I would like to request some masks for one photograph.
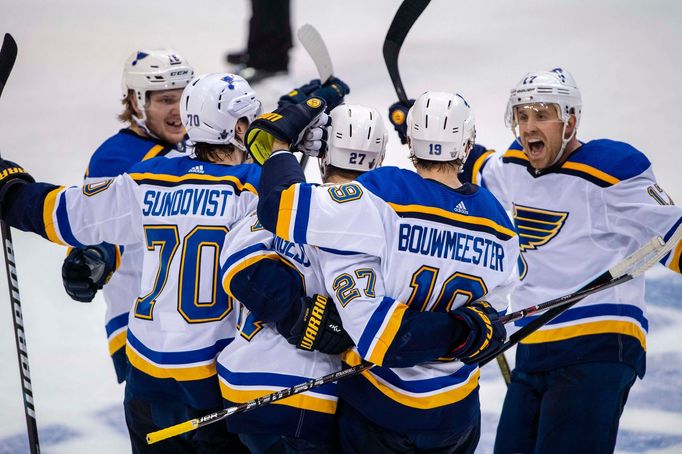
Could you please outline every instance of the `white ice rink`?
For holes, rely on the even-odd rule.
[[[572,72],[582,92],[584,105],[579,139],[609,138],[629,142],[649,155],[661,186],[678,202],[682,199],[680,128],[682,121],[682,2],[675,0],[482,0],[474,1],[434,0],[414,27],[402,49],[400,63],[405,90],[412,98],[426,90],[458,91],[470,102],[477,116],[478,142],[500,150],[509,145],[513,135],[504,127],[503,116],[509,89],[529,70],[561,66]],[[0,101],[0,150],[3,156],[23,164],[37,180],[78,185],[91,152],[121,127],[115,118],[120,109],[120,77],[124,59],[137,48],[171,46],[189,59],[199,73],[225,70],[224,52],[244,47],[249,9],[248,0],[198,1],[0,0],[0,33],[11,32],[19,44],[18,60]],[[43,453],[116,453],[129,451],[121,406],[123,389],[116,384],[105,341],[103,300],[86,305],[69,300],[62,287],[60,272],[64,250],[37,237],[17,232],[14,237],[41,446]],[[647,377],[635,385],[622,420],[617,452],[682,453],[682,278],[660,268],[650,275],[648,294],[650,328]],[[383,39],[399,0],[293,0],[293,28],[308,22],[316,26],[327,42],[338,75],[352,86],[348,102],[367,104],[384,111],[396,98],[380,54]],[[6,280],[0,276],[0,453],[26,453],[25,425]],[[478,452],[490,453],[505,388],[494,363],[484,369],[482,379],[483,433]],[[267,99],[266,108],[273,108],[275,96],[314,77],[316,71],[303,48],[292,49],[291,74],[257,89]],[[392,132],[385,163],[407,166],[406,152]],[[316,166],[309,166],[309,177],[318,179]]]

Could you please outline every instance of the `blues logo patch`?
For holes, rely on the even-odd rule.
[[[520,279],[523,280],[526,276],[528,267],[523,255],[527,251],[534,250],[546,244],[556,237],[563,226],[568,216],[568,212],[554,211],[524,206],[515,204],[513,214],[515,227],[519,237],[520,251],[518,262]]]

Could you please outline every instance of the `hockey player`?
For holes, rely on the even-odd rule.
[[[576,138],[582,107],[581,94],[571,75],[559,67],[549,71],[536,71],[528,74],[511,90],[505,119],[516,139],[505,154],[473,157],[480,172],[474,178],[491,191],[513,215],[521,250],[519,261],[520,283],[511,296],[513,311],[531,303],[548,300],[574,291],[656,235],[669,238],[682,222],[682,213],[656,182],[649,160],[629,144],[604,139],[581,142]],[[620,416],[634,381],[645,374],[646,331],[648,325],[644,300],[644,278],[640,277],[630,282],[586,298],[522,341],[517,348],[516,365],[505,400],[495,445],[495,452],[607,453],[614,450]],[[665,265],[680,273],[682,246],[663,260]],[[516,324],[521,327],[535,318],[530,317]]]
[[[326,338],[319,337],[313,351],[298,349],[278,333],[278,329],[288,337],[302,329],[304,320],[297,320],[298,310],[292,316],[287,313],[288,302],[298,302],[303,294],[309,305],[315,299],[318,308],[327,304],[334,310],[334,303],[319,295],[326,293],[316,248],[293,243],[275,236],[261,226],[255,214],[239,223],[228,235],[221,257],[224,289],[239,302],[238,336],[218,357],[218,367],[221,389],[227,405],[239,404],[260,396],[339,370],[342,364],[338,356],[321,353],[340,353],[353,344],[348,337],[331,332]],[[337,388],[335,384],[329,384],[251,412],[235,415],[227,419],[228,429],[239,434],[241,439],[254,453],[271,452],[335,452],[337,443],[336,430]],[[342,105],[331,111],[332,125],[329,130],[329,148],[319,159],[322,181],[329,185],[349,182],[364,172],[379,166],[384,156],[387,132],[377,110],[357,105]],[[326,321],[341,326],[337,313]]]
[[[229,435],[224,425],[218,424],[149,447],[145,440],[146,433],[223,408],[216,373],[216,356],[234,337],[233,302],[223,291],[219,281],[219,254],[226,234],[233,224],[255,209],[260,168],[252,164],[244,164],[243,135],[248,125],[260,111],[260,104],[251,88],[241,77],[228,74],[209,74],[193,79],[182,93],[181,118],[194,147],[195,158],[187,156],[174,159],[156,158],[139,163],[120,176],[85,186],[65,188],[46,183],[35,183],[25,171],[12,162],[0,161],[0,200],[5,221],[16,228],[37,233],[52,241],[77,247],[104,242],[125,245],[144,244],[141,286],[130,315],[126,351],[130,365],[126,374],[125,413],[134,452],[224,452],[229,446]]]
[[[193,77],[193,69],[184,58],[172,49],[142,50],[133,53],[125,64],[123,72],[123,112],[117,117],[128,125],[108,139],[95,151],[86,170],[84,184],[98,183],[124,173],[139,162],[159,156],[174,157],[184,153],[183,139],[185,132],[180,119],[179,102],[183,89]],[[128,323],[128,314],[139,293],[143,244],[127,246],[115,274],[111,274],[120,253],[113,245],[105,244],[83,248],[73,248],[63,263],[62,273],[65,290],[74,300],[89,303],[102,286],[107,309],[105,323],[110,352],[119,384],[125,380],[127,361],[124,349]],[[91,270],[97,271],[94,277]]]
[[[472,363],[480,353],[501,343],[506,335],[494,309],[484,301],[476,301],[510,278],[518,253],[516,235],[502,207],[487,190],[459,182],[457,175],[474,142],[474,120],[468,105],[461,96],[444,93],[425,93],[417,100],[408,117],[411,157],[418,173],[389,167],[365,173],[355,182],[326,188],[303,183],[304,177],[287,149],[286,142],[296,140],[298,132],[315,123],[316,99],[308,100],[308,111],[278,111],[281,123],[256,120],[247,133],[247,146],[258,162],[264,162],[258,214],[262,225],[284,239],[314,245],[339,256],[338,274],[327,274],[342,320],[358,348],[344,355],[344,362],[354,366],[364,359],[380,366],[338,384],[344,404],[340,410],[340,437],[344,452],[413,452],[426,449],[442,452],[473,452],[480,434],[480,412],[478,398],[478,367],[452,360],[456,358]],[[431,362],[408,368],[424,359]],[[394,298],[378,298],[382,293]],[[386,288],[381,292],[380,279]]]

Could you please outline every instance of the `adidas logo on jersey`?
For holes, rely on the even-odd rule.
[[[194,166],[188,170],[188,173],[191,173],[204,174],[204,172],[203,165],[198,165]]]
[[[463,202],[464,201],[461,201],[455,206],[454,211],[463,214],[468,215],[468,211],[466,207]]]

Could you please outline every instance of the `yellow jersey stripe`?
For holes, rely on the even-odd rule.
[[[537,331],[520,342],[524,344],[532,344],[565,340],[580,336],[596,334],[622,334],[631,336],[638,339],[643,349],[646,351],[646,334],[637,324],[625,321],[597,321],[576,325]]]
[[[296,408],[334,415],[336,411],[337,403],[337,399],[329,400],[316,397],[304,393],[285,398],[285,399],[273,402],[276,406],[278,404]],[[232,388],[221,379],[220,384],[221,393],[223,398],[232,402],[239,403],[244,403],[275,392],[276,390],[245,390]],[[277,390],[284,388],[278,388]]]
[[[400,205],[389,202],[388,204],[397,212],[417,212],[429,214],[465,223],[471,224],[484,225],[496,231],[511,237],[517,236],[515,231],[504,227],[487,218],[473,216],[463,215],[438,208],[420,205]]]
[[[273,252],[265,251],[261,251],[262,253],[256,256],[250,257],[237,263],[228,269],[223,279],[223,289],[228,295],[234,298],[236,297],[230,292],[230,285],[231,281],[237,273],[247,268],[257,262],[264,259],[279,260],[280,256]]]
[[[679,241],[672,255],[671,261],[669,267],[669,268],[678,273],[682,273],[680,266],[680,262],[682,254],[682,241]]]
[[[561,167],[566,169],[575,170],[589,174],[601,180],[611,184],[615,184],[620,182],[620,180],[614,177],[591,166],[585,164],[570,162],[565,162]]]
[[[368,361],[372,363],[380,366],[383,364],[383,360],[389,347],[392,343],[401,325],[406,310],[408,306],[404,304],[397,304],[389,317],[384,329],[379,336],[371,353],[370,353]]]
[[[115,353],[126,345],[127,329],[125,329],[120,332],[111,338],[108,342],[109,351],[110,355],[114,355]]]
[[[153,147],[143,156],[142,161],[144,161],[155,157],[162,151],[163,151],[164,147],[160,145],[156,145]]]
[[[297,185],[294,185],[283,191],[281,196],[277,220],[276,235],[286,240],[290,241],[290,235],[289,233],[294,211],[294,204],[296,189]]]
[[[57,199],[60,193],[65,188],[61,186],[49,192],[46,197],[43,206],[43,221],[46,234],[49,241],[62,245],[66,245],[57,232],[54,217]]]
[[[528,158],[525,153],[521,150],[509,149],[504,155],[504,157],[521,159],[529,162]]]
[[[478,184],[478,174],[482,165],[487,159],[490,155],[495,152],[492,150],[487,150],[477,159],[472,167],[472,173],[471,182],[474,184]]]
[[[205,365],[179,368],[164,368],[151,363],[139,354],[128,344],[126,346],[126,354],[130,363],[137,369],[147,374],[156,378],[170,378],[179,381],[186,381],[210,378],[217,375],[215,361]]]
[[[392,400],[406,406],[418,409],[425,410],[432,409],[456,403],[464,399],[477,388],[480,376],[480,369],[476,368],[467,380],[455,388],[449,389],[437,394],[432,394],[421,397],[401,392],[392,387],[388,386],[378,379],[368,370],[362,372],[362,377],[368,381],[383,394]],[[360,364],[361,360],[356,350],[350,350],[343,355],[343,361],[352,366]]]
[[[129,175],[134,181],[147,180],[145,179],[178,183],[188,180],[198,180],[218,182],[232,182],[240,190],[245,190],[257,194],[257,191],[255,187],[249,183],[243,183],[236,177],[228,175],[229,176],[215,176],[204,174],[187,174],[178,176],[176,175],[160,174],[144,172],[145,173],[130,173]]]

